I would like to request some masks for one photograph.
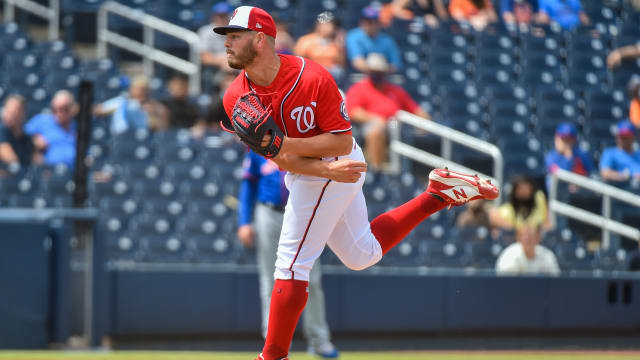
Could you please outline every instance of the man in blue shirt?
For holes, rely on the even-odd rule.
[[[546,168],[548,174],[552,174],[558,168],[570,171],[585,176],[589,176],[595,167],[590,155],[580,149],[576,144],[577,130],[574,124],[566,122],[559,124],[556,130],[554,140],[554,149],[547,153],[545,160]]]
[[[570,30],[582,25],[590,25],[590,19],[584,11],[580,0],[539,0],[539,8],[541,15],[541,22],[546,22],[553,21],[558,23],[563,29]]]
[[[360,26],[348,32],[345,39],[345,43],[348,61],[358,71],[364,73],[369,73],[365,58],[371,53],[379,53],[385,56],[386,60],[392,65],[390,72],[394,72],[402,68],[402,62],[400,52],[397,45],[391,36],[385,33],[380,31],[379,10],[376,6],[371,5],[364,8],[361,13]]]
[[[616,141],[616,147],[611,147],[604,150],[600,160],[600,171],[601,175],[604,180],[618,182],[627,181],[633,178],[640,180],[640,150],[634,150],[633,146],[635,139],[635,128],[627,119],[617,124]]]
[[[274,285],[274,278],[276,253],[282,226],[285,206],[289,194],[284,182],[285,172],[280,170],[274,162],[266,159],[250,150],[244,159],[243,166],[244,172],[239,194],[238,223],[238,238],[244,246],[252,246],[255,241],[259,274],[260,294],[262,305],[262,326],[263,336],[266,336],[271,292]],[[320,263],[315,263],[310,273],[308,302],[304,312],[304,334],[309,344],[309,352],[325,358],[338,358],[338,352],[330,340],[330,332],[326,320],[324,295],[321,282],[321,270]]]
[[[52,113],[42,113],[35,116],[25,125],[25,133],[34,137],[34,141],[36,148],[44,153],[44,163],[50,165],[55,165],[62,164],[72,168],[75,162],[76,152],[76,125],[73,119],[78,110],[73,94],[66,90],[61,90],[56,93],[51,102],[51,109]]]

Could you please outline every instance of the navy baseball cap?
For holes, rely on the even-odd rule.
[[[364,7],[361,12],[361,18],[371,20],[378,20],[380,11],[378,7],[373,5],[369,5],[365,7]]]
[[[556,129],[555,135],[557,136],[564,137],[576,137],[577,135],[577,130],[574,124],[568,122],[564,122],[559,124]]]
[[[616,134],[619,136],[626,137],[631,137],[635,136],[635,132],[636,130],[632,123],[628,120],[623,120],[617,124],[616,130]]]
[[[212,6],[211,11],[212,14],[230,14],[232,10],[231,6],[227,3],[223,1],[224,2],[219,2]]]

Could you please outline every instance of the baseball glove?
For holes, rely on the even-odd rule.
[[[282,146],[284,139],[284,134],[277,126],[271,115],[272,110],[270,106],[267,108],[262,104],[257,94],[252,91],[240,96],[236,102],[232,114],[231,123],[238,137],[255,152],[267,158],[273,158],[278,154]],[[263,147],[262,143],[263,139],[267,134],[271,135],[271,141]]]

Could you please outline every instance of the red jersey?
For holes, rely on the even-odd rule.
[[[414,113],[419,107],[406,91],[401,87],[389,82],[385,83],[382,89],[376,88],[368,77],[352,85],[346,95],[349,112],[356,108],[362,108],[367,111],[381,116],[388,120],[391,117],[399,110],[403,110]]]
[[[225,92],[223,102],[226,113],[231,118],[234,106],[238,98],[245,93],[254,90],[265,106],[271,105],[273,110],[272,115],[279,128],[289,137],[309,137],[329,132],[334,133],[351,133],[351,124],[348,117],[344,101],[335,82],[326,69],[312,61],[305,58],[289,55],[279,55],[281,61],[279,71],[272,83],[266,87],[255,85],[247,76],[243,70]]]

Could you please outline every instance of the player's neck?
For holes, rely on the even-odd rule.
[[[278,73],[281,63],[280,57],[275,53],[257,61],[254,61],[253,64],[245,68],[246,73],[251,82],[259,86],[265,87],[270,85],[274,80]]]

